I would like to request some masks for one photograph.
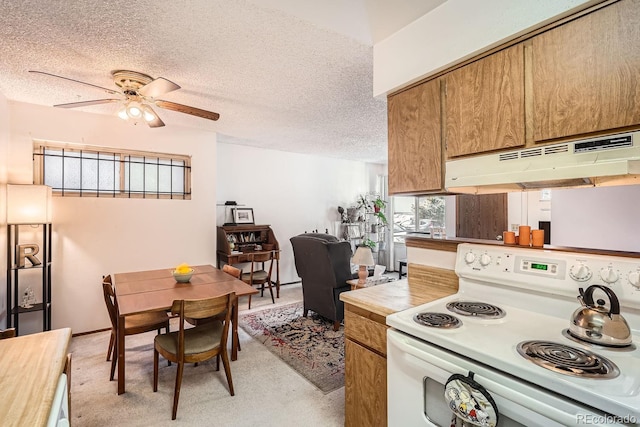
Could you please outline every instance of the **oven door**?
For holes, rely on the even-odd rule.
[[[499,412],[499,427],[521,426],[538,427],[564,426],[584,423],[592,425],[624,425],[611,423],[611,417],[606,414],[568,399],[527,382],[523,381],[439,347],[427,343],[390,328],[387,333],[387,359],[388,423],[389,427],[404,426],[449,426],[453,415],[445,401],[444,392],[444,384],[452,374],[468,375],[470,371],[474,372],[474,380],[483,386],[493,397]]]

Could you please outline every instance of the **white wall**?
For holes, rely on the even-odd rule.
[[[215,133],[171,126],[170,120],[165,128],[151,129],[146,126],[134,126],[115,117],[27,104],[9,102],[11,115],[9,142],[1,140],[3,122],[0,120],[0,153],[6,148],[10,162],[6,183],[32,183],[32,139],[39,139],[187,155],[192,155],[192,200],[159,200],[59,197],[54,197],[53,203],[52,328],[69,327],[76,333],[108,327],[109,323],[100,285],[102,276],[109,273],[170,267],[185,262],[192,264],[215,264],[216,137]],[[41,328],[41,318],[28,319],[29,314],[21,317],[20,321],[32,321],[34,330]],[[6,260],[6,245],[0,245],[0,260]],[[5,281],[3,273],[0,288],[4,298]]]
[[[9,139],[9,123],[10,113],[8,100],[0,93],[0,271],[4,273],[6,270],[6,218],[6,192],[7,172],[9,161],[7,154]],[[6,327],[6,274],[0,274],[0,328]]]
[[[409,84],[436,73],[552,21],[556,20],[588,5],[598,3],[598,0],[448,0],[437,8],[405,27],[386,39],[374,45],[374,58],[373,95],[378,96],[391,92]]]
[[[315,230],[323,232],[327,229],[332,235],[335,229],[335,222],[339,221],[338,206],[346,207],[355,204],[357,195],[374,190],[371,186],[376,174],[383,173],[383,167],[359,162],[305,155],[224,143],[219,143],[216,169],[217,195],[218,204],[230,200],[254,209],[255,224],[270,224],[282,249],[280,266],[281,282],[286,283],[299,280],[295,268],[292,248],[289,240],[292,236]],[[224,207],[218,207],[218,219],[223,217]]]
[[[543,191],[528,191],[526,192],[514,192],[508,193],[508,225],[509,229],[517,234],[519,225],[529,225],[533,229],[537,229],[539,225],[539,221],[551,221],[551,200],[543,200]],[[557,215],[562,215],[559,211]]]
[[[589,188],[577,189],[553,190],[551,198],[551,244],[559,246],[564,246],[640,252],[640,240],[638,232],[640,228],[640,221],[638,217],[640,210],[640,185],[631,185],[629,186]]]

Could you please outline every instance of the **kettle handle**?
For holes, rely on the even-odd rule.
[[[609,287],[602,285],[590,285],[583,294],[581,293],[585,304],[590,307],[594,307],[593,294],[596,288],[600,289],[606,293],[610,302],[610,306],[609,315],[620,314],[620,308],[619,301],[615,293]]]

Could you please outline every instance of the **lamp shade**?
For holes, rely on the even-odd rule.
[[[367,246],[358,246],[354,255],[352,258],[351,262],[356,265],[373,266],[375,265],[375,261],[374,261],[371,249]]]
[[[52,189],[48,185],[7,184],[7,224],[34,224],[51,223],[51,210]]]

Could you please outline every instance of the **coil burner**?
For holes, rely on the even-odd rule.
[[[466,316],[474,316],[479,318],[492,319],[499,319],[505,316],[505,312],[500,308],[491,304],[481,302],[465,301],[453,301],[455,302],[450,302],[446,305],[447,309],[455,313]]]
[[[536,364],[552,371],[567,375],[587,378],[604,379],[616,378],[619,374],[619,369],[613,362],[603,357],[589,351],[553,342],[545,341],[526,341],[518,344],[517,350],[520,355]]]
[[[425,326],[446,329],[450,329],[457,328],[462,325],[462,322],[456,317],[446,313],[432,312],[425,312],[416,314],[413,319],[418,323]]]

